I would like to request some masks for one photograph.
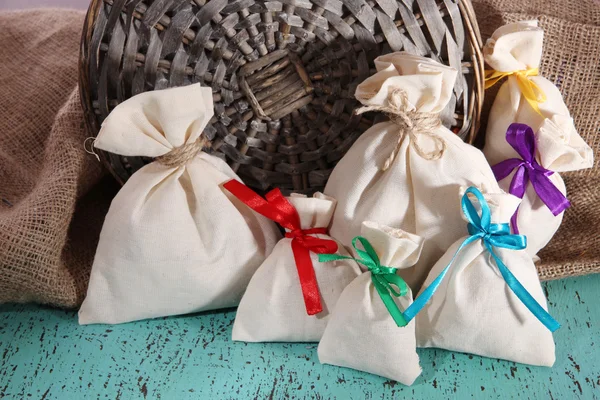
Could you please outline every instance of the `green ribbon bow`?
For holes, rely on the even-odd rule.
[[[319,254],[319,262],[326,262],[346,259],[350,259],[366,266],[371,273],[372,282],[388,311],[396,323],[398,327],[406,326],[408,323],[392,297],[393,296],[397,297],[404,296],[408,293],[408,287],[405,281],[401,277],[396,274],[397,268],[382,266],[378,256],[374,249],[367,239],[361,236],[353,238],[352,245],[361,259],[335,254]],[[359,249],[357,245],[358,240],[362,245],[364,250]]]

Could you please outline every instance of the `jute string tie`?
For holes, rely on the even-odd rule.
[[[195,141],[175,148],[165,154],[154,159],[161,164],[171,168],[176,168],[185,164],[191,160],[202,151],[204,147],[210,146],[210,141],[202,135]]]
[[[399,151],[402,140],[405,135],[409,136],[412,146],[419,156],[427,160],[437,160],[442,156],[446,148],[446,145],[443,139],[435,133],[436,129],[442,125],[438,113],[432,113],[418,112],[414,110],[409,110],[410,104],[406,92],[400,89],[395,89],[391,94],[388,99],[387,105],[382,105],[364,106],[356,110],[356,114],[361,114],[366,112],[377,111],[385,113],[391,121],[398,126],[398,140],[394,149],[385,162],[382,171],[387,170],[393,162]],[[430,151],[423,149],[419,143],[418,136],[420,135],[429,136],[435,143],[435,149]]]

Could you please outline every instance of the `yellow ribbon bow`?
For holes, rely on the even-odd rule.
[[[533,76],[537,76],[539,72],[538,68],[532,68],[525,70],[520,70],[509,72],[503,72],[492,70],[485,70],[485,89],[489,88],[505,77],[513,75],[517,78],[518,85],[524,97],[534,110],[543,116],[539,107],[539,103],[544,103],[547,99],[545,94],[539,86],[527,77]]]

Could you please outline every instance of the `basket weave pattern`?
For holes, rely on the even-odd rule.
[[[102,121],[117,104],[140,92],[196,83],[212,87],[215,115],[205,132],[214,154],[223,157],[249,186],[261,191],[274,187],[304,193],[322,190],[335,164],[362,133],[376,122],[374,114],[355,115],[354,111],[360,104],[352,97],[356,86],[375,71],[373,61],[379,55],[401,50],[432,58],[460,70],[451,102],[441,115],[442,122],[467,141],[473,141],[482,101],[483,62],[480,51],[481,40],[469,0],[290,0],[268,1],[242,0],[93,0],[89,10],[83,34],[80,69],[82,99],[92,133],[96,134]],[[134,172],[150,160],[103,153],[102,158],[119,181],[124,182]]]

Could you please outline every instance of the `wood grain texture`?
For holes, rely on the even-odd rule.
[[[14,305],[0,307],[0,398],[5,399],[174,399],[285,399],[289,398],[346,399],[468,399],[593,399],[600,398],[600,312],[596,303],[600,295],[600,274],[544,283],[551,311],[563,326],[555,335],[557,346],[557,362],[553,368],[534,367],[440,350],[419,350],[423,372],[412,387],[405,387],[383,378],[357,371],[319,364],[315,345],[299,344],[248,344],[232,342],[230,338],[235,311],[229,311],[160,319],[114,326],[78,326],[75,312],[60,311],[34,306]]]

